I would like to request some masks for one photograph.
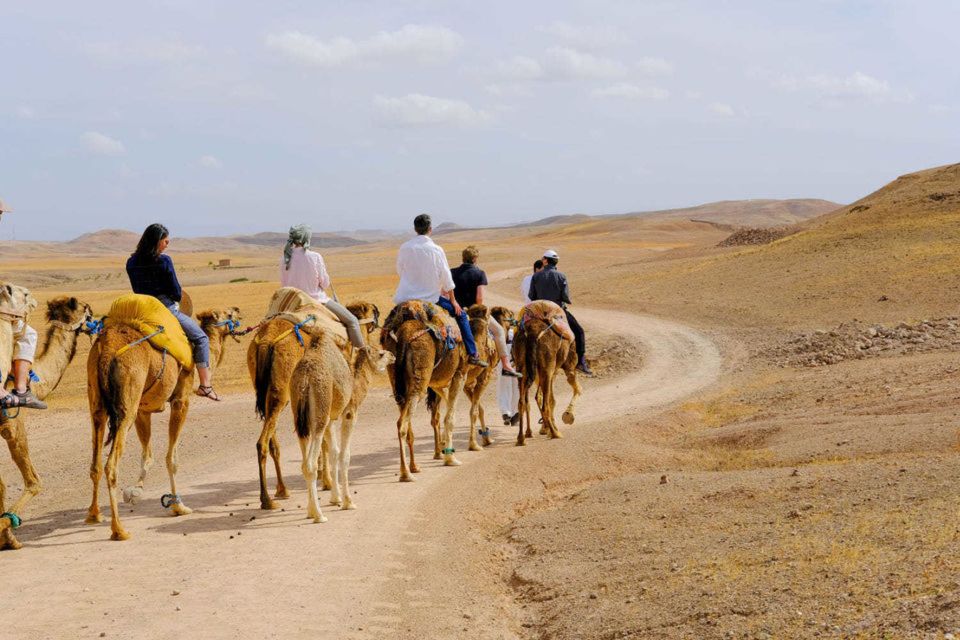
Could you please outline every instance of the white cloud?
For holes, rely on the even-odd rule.
[[[447,99],[419,94],[409,94],[402,97],[389,97],[377,96],[373,102],[380,122],[388,126],[410,127],[440,125],[475,126],[491,120],[490,113],[475,108],[463,101]]]
[[[736,115],[736,113],[732,106],[726,103],[714,102],[708,106],[708,110],[715,114],[727,117],[732,117]]]
[[[876,102],[896,101],[901,102],[912,102],[913,96],[907,92],[895,91],[887,81],[857,71],[847,76],[837,76],[825,74],[818,74],[803,76],[784,75],[777,78],[772,83],[775,88],[790,92],[805,91],[815,93],[830,103],[861,100]]]
[[[267,35],[266,46],[281,53],[292,60],[317,67],[332,68],[355,64],[377,64],[401,58],[423,63],[427,63],[452,57],[463,45],[462,35],[445,27],[417,25],[407,25],[394,32],[383,31],[362,41],[341,36],[325,41],[297,31]]]
[[[554,36],[583,49],[597,49],[614,46],[622,46],[630,43],[629,38],[619,29],[609,26],[572,25],[564,22],[555,22],[551,24],[537,27],[538,31]]]
[[[126,151],[125,147],[121,141],[99,132],[89,131],[84,133],[81,137],[88,151],[102,155],[109,155],[113,156],[124,155]]]
[[[566,47],[552,47],[546,51],[544,61],[545,71],[547,78],[566,79],[606,79],[620,77],[626,74],[627,70],[623,64],[615,60],[597,56]]]
[[[947,105],[941,104],[933,104],[928,107],[929,112],[935,114],[945,114],[954,112],[956,109]]]
[[[222,163],[219,159],[212,155],[205,155],[200,157],[198,161],[199,165],[205,168],[214,169],[218,169],[222,168]]]
[[[506,80],[536,80],[543,79],[545,73],[543,67],[540,62],[533,58],[522,56],[517,56],[509,60],[499,62],[496,66],[496,74],[500,77]]]
[[[642,57],[636,64],[637,68],[643,73],[647,75],[671,75],[674,70],[673,65],[665,59],[657,57]]]
[[[177,40],[171,41],[154,41],[131,44],[126,44],[115,42],[103,42],[86,44],[83,48],[90,55],[104,62],[126,64],[130,63],[149,62],[169,63],[182,62],[200,57],[207,52],[203,46],[190,44]]]
[[[607,97],[637,99],[666,100],[670,97],[670,92],[665,89],[657,87],[642,87],[634,84],[626,83],[619,83],[614,85],[600,89],[597,89],[592,92],[593,97]]]
[[[33,108],[26,105],[22,105],[16,108],[16,114],[19,118],[26,119],[34,119],[36,116],[36,112]]]

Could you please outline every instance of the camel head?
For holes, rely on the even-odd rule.
[[[242,319],[242,315],[238,307],[228,307],[223,309],[217,310],[212,309],[203,311],[196,315],[202,330],[211,338],[218,338],[223,341],[229,335],[239,342],[239,339],[236,334]]]
[[[364,348],[361,352],[365,354],[364,359],[365,363],[376,373],[381,373],[385,371],[387,366],[395,362],[395,357],[392,352],[383,350],[377,350],[370,348]]]
[[[62,326],[72,328],[76,330],[83,330],[93,322],[93,312],[89,305],[80,301],[75,297],[63,296],[47,301],[47,320],[52,323],[58,323]]]
[[[375,304],[363,301],[350,303],[346,308],[360,321],[361,325],[366,328],[367,342],[370,344],[374,344],[372,337],[374,333],[380,326],[380,313],[379,309]]]
[[[501,325],[506,331],[512,326],[516,324],[516,321],[514,313],[506,307],[496,306],[491,309],[490,314],[494,321]]]
[[[22,313],[28,313],[33,310],[38,306],[38,302],[27,288],[16,285],[8,284],[0,284],[0,309],[6,309]]]

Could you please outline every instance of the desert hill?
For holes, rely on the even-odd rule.
[[[688,316],[711,317],[716,323],[788,328],[807,327],[840,316],[868,321],[885,322],[955,314],[960,300],[960,255],[956,250],[960,237],[960,163],[905,175],[851,205],[803,223],[800,232],[764,246],[732,249],[714,249],[645,266],[638,261],[618,267],[615,275],[623,278],[626,287],[635,287],[648,309]]]

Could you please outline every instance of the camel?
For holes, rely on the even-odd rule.
[[[73,297],[60,297],[47,302],[48,327],[42,349],[38,354],[32,368],[39,380],[30,386],[36,396],[42,399],[48,396],[58,385],[67,367],[76,354],[79,333],[93,334],[97,331],[89,306]],[[21,525],[23,509],[42,489],[41,481],[31,461],[24,421],[30,412],[18,412],[14,409],[14,415],[8,419],[0,414],[0,434],[6,441],[13,460],[19,469],[23,478],[24,487],[21,496],[7,512],[5,505],[5,486],[0,477],[0,513],[9,513],[15,517],[0,518],[0,549],[19,549],[21,545],[14,535],[13,530]],[[0,354],[8,362],[11,354]]]
[[[395,362],[387,368],[399,414],[397,425],[400,448],[400,482],[411,482],[414,478],[409,474],[420,472],[413,451],[414,437],[411,420],[412,413],[429,389],[436,395],[432,400],[431,413],[435,448],[434,459],[443,458],[445,466],[456,466],[462,463],[454,456],[453,439],[453,416],[457,397],[463,386],[468,364],[466,350],[462,342],[457,342],[453,348],[448,348],[428,331],[427,321],[421,318],[422,303],[414,301],[400,304],[392,310],[387,322],[394,329],[380,333],[382,347],[395,355]],[[439,404],[446,400],[446,412],[443,419],[444,432],[442,449],[439,422]],[[404,440],[409,451],[410,463],[408,468],[404,453]],[[437,313],[447,314],[437,307]]]
[[[536,384],[543,425],[540,434],[548,434],[553,438],[562,438],[554,418],[555,399],[553,385],[554,378],[562,369],[573,391],[573,396],[562,417],[565,424],[573,424],[575,417],[575,405],[582,392],[576,373],[577,358],[573,345],[572,334],[565,337],[563,314],[562,308],[548,301],[536,301],[524,307],[520,314],[522,319],[514,338],[512,353],[515,367],[524,376],[519,380],[520,394],[519,407],[520,419],[517,446],[524,446],[526,437],[531,437],[529,401],[529,390]]]
[[[103,521],[99,505],[99,484],[104,471],[102,451],[105,444],[111,445],[105,469],[111,513],[111,540],[127,540],[131,536],[122,526],[118,511],[118,467],[130,426],[134,423],[142,448],[140,476],[137,485],[124,491],[125,498],[133,502],[141,495],[147,472],[154,462],[150,443],[152,414],[162,412],[166,403],[170,403],[169,438],[166,461],[170,484],[170,494],[164,495],[160,502],[176,516],[186,515],[192,512],[183,502],[177,491],[176,480],[178,455],[177,447],[193,390],[194,367],[184,368],[174,359],[145,342],[138,342],[145,336],[131,327],[119,324],[106,327],[91,349],[87,363],[88,397],[92,422],[92,445],[93,452],[90,475],[93,485],[93,495],[85,522],[92,524]],[[241,319],[239,308],[233,307],[218,311],[208,311],[197,314],[200,325],[209,338],[212,371],[224,356],[224,341],[233,334]],[[129,345],[129,349],[118,356],[118,351]]]
[[[488,315],[487,307],[481,304],[475,304],[467,310],[480,358],[488,363],[486,367],[468,365],[463,389],[466,396],[470,401],[470,423],[469,450],[478,451],[483,449],[476,441],[475,425],[478,420],[481,426],[480,433],[483,439],[483,446],[490,446],[493,442],[484,418],[484,412],[481,402],[482,396],[489,383],[493,378],[493,373],[499,361],[499,357],[493,337],[489,334],[488,325],[491,319]],[[431,403],[431,397],[428,391],[428,407],[439,413],[439,406],[435,403]]]
[[[280,415],[290,400],[290,381],[293,370],[304,354],[305,348],[291,332],[293,325],[290,321],[282,318],[272,318],[260,324],[255,337],[248,348],[247,357],[248,370],[256,392],[255,411],[264,424],[256,446],[258,461],[261,508],[265,510],[277,509],[280,505],[268,494],[266,478],[266,460],[268,452],[274,463],[278,485],[273,498],[284,499],[290,497],[281,472],[279,441],[276,434],[276,425]],[[367,341],[372,340],[373,333],[378,328],[380,313],[376,305],[364,302],[355,302],[346,306],[367,328]],[[328,465],[323,465],[323,488],[332,488],[332,480]],[[349,344],[343,348],[349,350]]]
[[[365,399],[372,373],[383,371],[394,359],[393,354],[382,350],[377,356],[372,349],[357,349],[351,366],[332,338],[324,332],[313,338],[310,346],[294,369],[290,382],[291,407],[303,457],[302,471],[308,490],[307,516],[315,522],[326,522],[319,505],[317,490],[318,459],[322,446],[325,468],[332,470],[331,504],[341,505],[344,510],[357,508],[349,490],[350,441],[359,409]],[[336,433],[331,424],[340,419],[340,433]]]

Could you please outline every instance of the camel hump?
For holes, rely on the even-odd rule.
[[[457,342],[461,342],[462,338],[458,325],[453,317],[437,304],[418,300],[410,300],[397,305],[392,309],[384,323],[383,332],[385,336],[394,331],[404,323],[410,321],[416,321],[423,324],[437,340],[445,340],[448,336]]]
[[[192,350],[185,334],[178,320],[157,298],[148,295],[134,294],[127,294],[115,299],[105,320],[105,327],[121,325],[130,327],[148,337],[162,328],[163,332],[149,338],[150,345],[159,350],[165,350],[185,369],[193,366]]]
[[[574,336],[566,318],[566,314],[562,307],[550,301],[542,300],[538,300],[527,304],[522,309],[520,315],[522,325],[534,320],[538,320],[545,323],[564,339],[574,341]]]
[[[281,287],[273,295],[269,303],[266,318],[270,319],[276,317],[289,321],[295,324],[303,324],[301,330],[309,334],[316,334],[322,332],[330,334],[338,344],[346,344],[348,340],[346,329],[333,312],[301,290],[294,287]],[[308,316],[313,316],[314,320],[308,320]]]

